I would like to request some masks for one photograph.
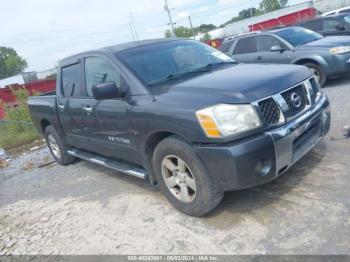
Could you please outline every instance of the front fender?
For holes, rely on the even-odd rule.
[[[325,58],[319,55],[313,55],[311,56],[304,56],[295,58],[291,63],[294,64],[303,64],[309,62],[313,62],[318,64],[322,67],[326,74],[327,76],[330,72],[329,68],[329,64]]]

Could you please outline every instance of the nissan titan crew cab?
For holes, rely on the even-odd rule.
[[[30,98],[28,103],[35,126],[45,137],[53,157],[59,164],[67,165],[79,158],[149,181],[153,185],[158,185],[171,204],[180,211],[193,216],[202,216],[214,209],[221,201],[225,191],[249,188],[266,183],[280,176],[317,144],[330,129],[330,109],[328,100],[309,69],[303,66],[291,65],[274,65],[240,64],[221,52],[197,41],[180,39],[161,39],[122,44],[76,55],[60,61],[58,71],[56,92]]]

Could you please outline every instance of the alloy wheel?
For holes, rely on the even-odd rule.
[[[174,155],[169,155],[164,158],[161,166],[162,174],[165,184],[170,192],[179,200],[186,203],[192,202],[196,196],[196,189],[197,187],[195,179],[192,172],[186,163],[181,158]]]

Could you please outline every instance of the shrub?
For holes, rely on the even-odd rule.
[[[22,87],[18,89],[12,89],[12,94],[16,97],[17,105],[4,105],[5,117],[5,121],[0,126],[0,147],[7,148],[20,145],[31,142],[39,137],[39,135],[32,124],[30,114],[28,109],[27,102],[29,95],[28,91]]]

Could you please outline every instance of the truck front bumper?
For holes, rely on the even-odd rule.
[[[276,178],[289,169],[295,163],[314,147],[329,131],[331,118],[329,102],[327,96],[323,95],[318,103],[301,116],[280,127],[257,136],[251,137],[235,142],[228,144],[216,146],[196,146],[196,150],[203,162],[214,179],[219,191],[226,191],[249,188],[266,183]]]

